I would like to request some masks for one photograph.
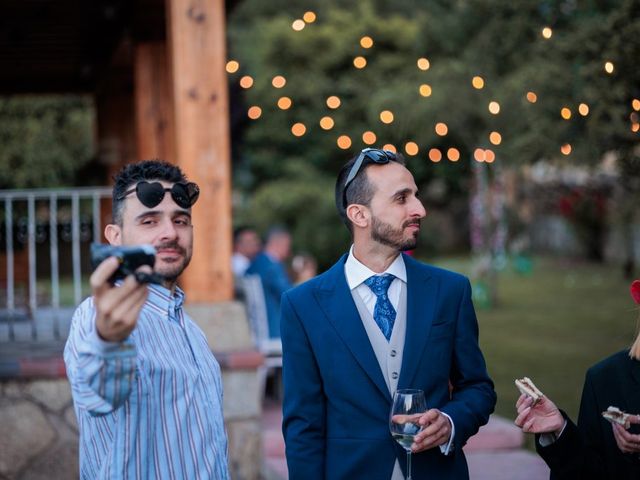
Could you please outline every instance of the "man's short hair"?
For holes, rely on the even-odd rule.
[[[335,188],[335,203],[340,217],[351,233],[353,233],[353,226],[346,213],[346,206],[353,203],[369,206],[375,192],[373,186],[366,175],[366,171],[373,162],[365,160],[356,176],[349,185],[346,192],[346,205],[345,202],[344,185],[351,170],[359,155],[359,153],[347,162],[341,169],[337,177]],[[402,154],[396,152],[394,160],[389,160],[405,166],[405,160]]]
[[[253,227],[246,225],[242,225],[237,227],[233,230],[233,244],[236,245],[239,241],[241,236],[246,233],[251,232],[257,233]]]
[[[112,210],[113,222],[121,226],[123,220],[124,198],[121,198],[127,190],[141,181],[164,181],[172,183],[187,182],[186,176],[178,166],[159,160],[145,160],[139,162],[127,164],[113,177],[114,181],[114,185],[112,193]]]

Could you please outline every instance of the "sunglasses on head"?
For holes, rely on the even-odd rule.
[[[133,188],[125,192],[115,200],[121,201],[130,194],[135,192],[137,197],[145,207],[152,208],[160,204],[164,198],[166,192],[170,192],[172,198],[177,205],[186,209],[190,208],[197,200],[199,196],[199,187],[194,182],[182,183],[175,183],[170,189],[159,182],[153,182],[141,181]]]
[[[360,153],[353,165],[346,179],[343,190],[343,204],[345,208],[347,207],[346,192],[348,187],[357,176],[360,171],[365,164],[365,160],[369,160],[369,163],[386,164],[390,161],[395,161],[397,157],[395,153],[389,150],[385,150],[373,148],[365,148]]]

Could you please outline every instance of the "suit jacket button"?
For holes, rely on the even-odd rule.
[[[397,355],[397,351],[394,349],[393,348],[390,352],[390,356],[393,357],[395,357]]]
[[[392,372],[391,376],[394,380],[398,378],[398,373],[396,372]]]

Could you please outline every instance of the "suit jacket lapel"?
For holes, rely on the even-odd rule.
[[[391,398],[374,352],[348,286],[344,272],[344,264],[347,258],[345,254],[327,273],[323,282],[314,292],[316,298],[326,317],[349,349],[357,362],[376,386],[390,402]]]
[[[438,294],[438,282],[427,273],[416,261],[405,255],[404,259],[407,273],[407,304],[406,333],[402,365],[398,388],[420,388],[412,383],[421,357],[429,337],[430,331],[434,318],[436,302]]]

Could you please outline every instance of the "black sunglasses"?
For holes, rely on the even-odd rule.
[[[166,188],[159,182],[150,183],[145,181],[141,181],[133,188],[125,192],[115,200],[120,201],[130,194],[135,192],[137,197],[145,207],[152,208],[160,204],[164,198],[166,192],[170,192],[173,200],[179,206],[186,209],[190,208],[197,200],[199,196],[199,187],[194,182],[182,183],[176,183],[170,188]]]
[[[385,150],[373,148],[365,148],[360,153],[353,165],[346,179],[343,190],[343,205],[346,209],[347,204],[346,193],[348,187],[356,177],[365,163],[365,159],[378,164],[386,164],[390,161],[395,161],[397,158],[395,153],[389,150]]]

